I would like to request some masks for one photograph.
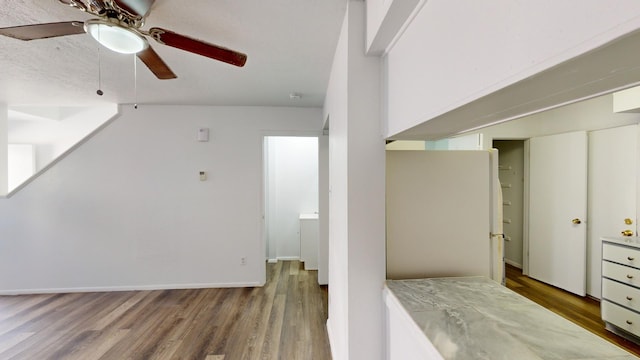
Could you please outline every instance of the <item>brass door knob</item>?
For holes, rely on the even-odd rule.
[[[631,230],[628,229],[626,230],[621,231],[621,233],[623,236],[630,237],[634,235],[634,232]]]
[[[581,224],[581,220],[578,218],[576,218],[572,220],[572,223],[576,225]]]
[[[629,218],[625,218],[624,220],[625,224],[629,225],[633,224],[633,220]]]

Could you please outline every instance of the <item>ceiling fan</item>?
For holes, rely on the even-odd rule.
[[[47,23],[0,28],[0,35],[6,36],[25,41],[70,35],[88,33],[97,41],[104,46],[114,51],[127,54],[134,54],[160,79],[173,79],[177,77],[149,44],[145,36],[150,37],[162,44],[200,55],[240,67],[245,65],[247,58],[245,54],[176,33],[162,28],[154,27],[146,31],[141,29],[148,15],[155,0],[57,0],[62,4],[70,6],[93,15],[99,18],[83,21],[74,21]]]

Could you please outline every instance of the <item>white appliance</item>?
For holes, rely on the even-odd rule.
[[[483,275],[500,283],[504,283],[501,188],[498,179],[498,150],[480,151],[387,151],[386,197],[387,205],[387,278],[394,279]]]

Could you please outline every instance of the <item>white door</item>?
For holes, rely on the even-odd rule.
[[[601,298],[601,236],[620,236],[623,230],[630,230],[636,232],[636,219],[637,149],[638,125],[631,125],[616,128],[594,131],[589,134],[589,184],[588,188],[589,206],[589,223],[587,249],[587,293],[597,298]]]
[[[529,276],[544,282],[577,294],[584,297],[586,282],[587,176],[587,136],[585,131],[533,138],[529,140],[529,221],[528,225],[529,265]]]

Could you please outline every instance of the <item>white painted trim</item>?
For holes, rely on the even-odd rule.
[[[282,136],[283,137],[318,137],[324,135],[322,130],[315,131],[317,130],[262,130],[261,133],[262,137]]]
[[[300,261],[300,257],[298,256],[278,256],[277,259],[277,261],[296,261],[294,260]]]
[[[26,289],[6,290],[0,291],[0,296],[11,295],[41,294],[62,293],[106,292],[135,291],[169,290],[192,289],[223,288],[256,287],[262,287],[265,283],[255,282],[247,282],[245,283],[204,283],[182,284],[166,284],[150,285],[128,286],[100,287],[57,288],[33,289]]]
[[[277,263],[278,259],[268,259],[267,262],[269,263],[273,263],[271,264]]]
[[[405,32],[410,25],[415,19],[422,9],[427,2],[427,0],[419,0],[419,3],[415,6],[413,10],[405,22],[400,28],[384,50],[381,56],[386,56],[393,48]]]
[[[505,258],[504,260],[506,264],[508,264],[515,267],[519,269],[522,269],[522,264],[520,264],[511,260]]]
[[[530,188],[530,171],[529,167],[530,161],[530,140],[526,139],[524,142],[524,164],[523,168],[524,184],[523,193],[524,191],[523,202],[523,259],[522,270],[524,275],[529,275],[529,210]]]
[[[327,332],[332,358],[333,359],[338,359],[337,355],[335,352],[335,346],[332,346],[332,344],[337,344],[335,340],[334,341],[334,337],[331,324],[331,320],[332,319],[328,318],[325,325]]]

